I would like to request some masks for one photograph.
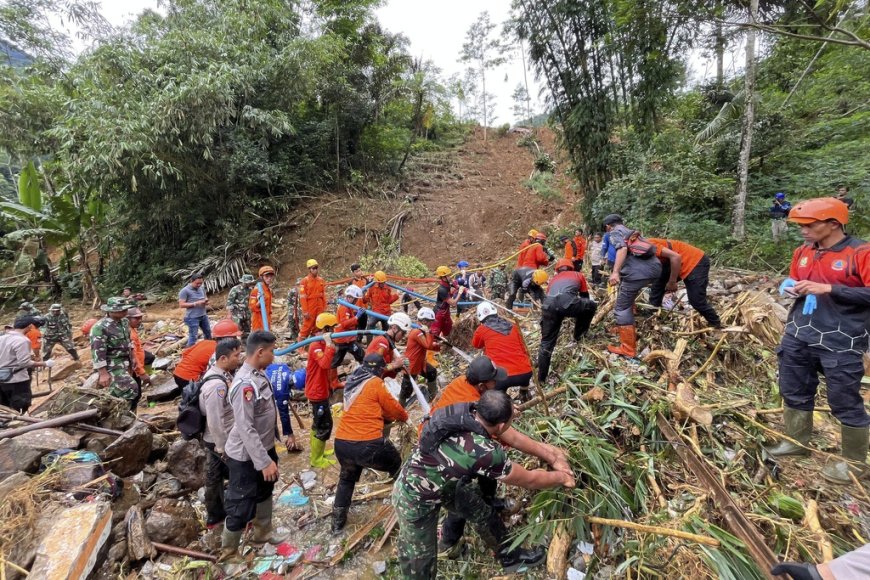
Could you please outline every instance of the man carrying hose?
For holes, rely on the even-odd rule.
[[[446,266],[439,266],[436,270],[436,275],[439,279],[439,284],[436,295],[435,320],[430,329],[432,336],[437,337],[442,336],[446,338],[451,334],[453,323],[451,317],[451,307],[457,303],[457,287],[454,282],[450,280],[450,269]]]
[[[327,302],[326,297],[326,285],[324,279],[319,276],[319,263],[314,259],[309,259],[306,264],[308,275],[303,278],[299,286],[299,299],[303,320],[299,336],[301,341],[315,333],[315,323],[318,315],[326,311]]]
[[[477,307],[477,315],[480,325],[476,328],[472,338],[472,347],[483,350],[485,355],[490,358],[495,365],[503,368],[507,371],[507,375],[497,383],[496,388],[505,392],[511,387],[519,387],[519,400],[524,401],[530,399],[529,386],[532,376],[532,365],[521,335],[519,327],[515,324],[498,315],[496,307],[491,302],[482,302]]]
[[[272,303],[272,287],[275,277],[275,270],[270,266],[262,266],[258,272],[258,279],[248,298],[248,306],[251,312],[251,331],[271,329]],[[265,312],[265,320],[263,315]]]
[[[329,400],[332,391],[330,373],[336,350],[331,334],[338,323],[337,317],[328,311],[317,315],[315,322],[318,334],[322,334],[323,341],[314,341],[309,347],[306,371],[305,394],[311,406],[312,414],[312,423],[310,433],[310,466],[318,468],[324,468],[335,464],[335,460],[327,457],[331,452],[325,451],[325,446],[331,435],[333,424]]]
[[[373,312],[389,317],[392,313],[392,304],[399,299],[398,294],[393,289],[386,285],[387,279],[386,273],[382,271],[376,271],[374,275],[374,283],[365,294],[364,302],[370,305]],[[387,326],[386,321],[377,318],[373,316],[369,316],[366,327],[369,331],[379,324],[383,330],[387,330]]]

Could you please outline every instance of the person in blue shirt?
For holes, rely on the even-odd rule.
[[[616,248],[611,244],[609,232],[604,234],[602,241],[602,246],[601,250],[602,256],[606,256],[607,266],[608,271],[612,273],[616,258]]]
[[[273,363],[267,367],[265,374],[272,386],[275,400],[282,428],[285,445],[288,451],[296,452],[301,451],[301,447],[290,441],[289,436],[293,434],[290,415],[290,401],[293,397],[293,391],[304,391],[306,376],[306,369],[293,370],[285,363]]]
[[[773,203],[768,210],[771,220],[772,237],[774,241],[779,241],[782,237],[786,235],[787,229],[787,219],[789,212],[792,208],[791,203],[785,199],[786,195],[782,192],[777,192],[774,197]]]
[[[470,265],[468,261],[462,260],[457,263],[457,268],[461,271],[454,277],[458,287],[457,301],[467,301],[469,298],[467,291],[470,287],[469,276],[467,269]],[[461,315],[464,307],[457,306],[457,317]]]

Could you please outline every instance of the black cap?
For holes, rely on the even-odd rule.
[[[603,223],[605,226],[610,225],[617,223],[623,223],[623,218],[618,214],[609,214],[604,218]]]
[[[354,272],[360,269],[361,268],[360,264],[356,263],[352,263],[350,267],[351,272]]]
[[[13,323],[13,329],[23,329],[27,328],[32,325],[39,327],[43,325],[43,318],[36,316],[22,316],[15,319]]]
[[[466,371],[466,377],[469,383],[476,385],[491,380],[501,381],[507,377],[507,373],[505,369],[495,365],[489,357],[484,356],[480,356],[472,360]]]
[[[380,354],[372,353],[365,356],[362,364],[375,375],[380,376],[383,374],[383,370],[386,365],[384,358]]]

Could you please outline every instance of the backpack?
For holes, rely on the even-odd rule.
[[[625,241],[629,254],[640,259],[649,259],[655,256],[657,252],[654,244],[642,237],[639,231],[633,230]]]
[[[228,385],[224,377],[217,374],[212,374],[190,383],[183,388],[179,405],[179,413],[177,419],[177,426],[184,439],[188,440],[199,437],[204,432],[206,424],[206,419],[200,409],[199,402],[202,387],[205,383],[214,378],[218,378]]]

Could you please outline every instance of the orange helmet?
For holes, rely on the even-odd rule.
[[[379,283],[383,283],[387,281],[387,276],[385,272],[379,270],[374,273],[374,280]]]
[[[275,274],[275,269],[270,266],[263,266],[259,269],[258,273],[258,277],[262,277],[267,274]]]
[[[242,333],[237,324],[232,319],[224,319],[216,323],[212,331],[213,338],[218,339],[236,337],[240,337]]]
[[[538,232],[535,236],[535,239],[538,241],[544,242],[548,239],[547,238],[546,234],[542,232]]]
[[[833,219],[843,225],[847,224],[849,219],[848,210],[848,206],[843,202],[837,199],[830,197],[824,198],[816,198],[800,202],[791,209],[788,215],[788,221],[800,224],[808,224],[817,221],[825,221]]]
[[[555,267],[555,271],[559,272],[563,270],[573,270],[574,266],[572,261],[566,258],[562,258],[556,261]]]
[[[89,335],[91,329],[99,320],[95,318],[91,318],[84,323],[81,328],[82,333],[86,336]]]

